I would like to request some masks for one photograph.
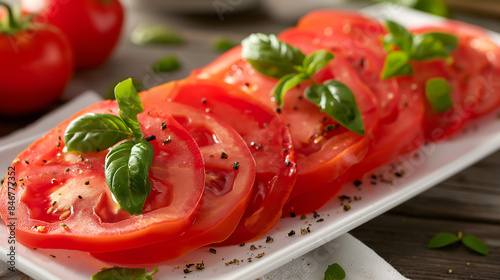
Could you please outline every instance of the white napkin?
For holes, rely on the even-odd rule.
[[[299,279],[323,279],[325,271],[330,264],[337,263],[341,265],[346,272],[346,279],[397,280],[403,280],[407,279],[400,274],[389,264],[364,244],[349,234],[344,235],[271,272],[260,278],[262,280],[277,280],[284,279],[288,280]],[[81,109],[102,99],[95,92],[89,91],[80,95],[76,98],[23,129],[12,133],[0,139],[0,170],[6,170],[14,158],[33,141],[58,124]],[[7,279],[11,280],[24,279],[25,275],[20,272],[13,273],[8,271],[6,263],[0,261],[0,279]]]
[[[345,234],[308,253],[282,266],[260,278],[262,280],[293,280],[297,279],[320,280],[324,279],[324,273],[330,264],[337,263],[346,271],[346,280],[360,279],[381,280],[409,280],[404,277],[389,264],[371,249],[349,234]]]

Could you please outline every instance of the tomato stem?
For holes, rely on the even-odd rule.
[[[14,16],[12,9],[8,4],[2,1],[0,1],[0,7],[4,7],[6,10],[7,15],[3,22],[2,21],[3,26],[0,30],[1,32],[10,33],[16,29],[17,29],[17,23]]]

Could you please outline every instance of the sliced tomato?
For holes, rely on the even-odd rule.
[[[229,244],[236,244],[260,237],[273,227],[278,221],[281,215],[283,206],[287,200],[295,181],[296,175],[296,168],[294,152],[289,131],[274,112],[267,108],[262,104],[241,92],[240,88],[215,80],[204,80],[191,78],[159,86],[145,92],[141,96],[145,103],[157,103],[172,101],[198,108],[226,122],[238,132],[249,146],[256,163],[257,172],[251,200],[244,214],[240,223],[234,232],[224,243]]]
[[[192,135],[199,146],[205,162],[205,191],[200,210],[192,226],[183,234],[173,239],[133,249],[103,253],[93,253],[92,255],[101,260],[116,264],[145,264],[156,263],[173,259],[189,252],[199,247],[212,243],[222,242],[233,232],[245,210],[251,196],[255,175],[255,164],[250,151],[241,137],[228,125],[207,114],[182,104],[171,102],[164,102],[150,105],[156,106],[162,111],[168,112]],[[239,162],[239,168],[234,170],[234,162]]]
[[[198,211],[204,190],[204,178],[203,160],[197,145],[187,131],[180,126],[173,118],[157,110],[146,108],[146,112],[137,115],[146,136],[155,135],[157,139],[150,142],[155,150],[153,162],[149,175],[152,186],[151,194],[146,201],[141,215],[132,216],[122,209],[115,201],[107,185],[104,174],[104,164],[107,151],[85,154],[77,152],[65,152],[63,138],[65,130],[71,120],[86,113],[106,113],[118,115],[118,104],[113,101],[103,101],[86,108],[53,129],[20,154],[11,166],[16,175],[11,175],[16,184],[15,189],[9,188],[10,178],[4,182],[0,195],[1,200],[15,199],[15,212],[9,213],[7,207],[2,207],[0,212],[4,220],[8,223],[11,216],[16,218],[16,240],[29,247],[48,248],[58,248],[98,252],[124,249],[141,246],[179,236],[190,226]],[[172,139],[168,145],[164,145],[159,139]],[[162,123],[166,124],[167,129],[162,129]]]
[[[491,41],[487,33],[481,29],[467,24],[449,20],[444,22],[442,26],[421,28],[413,31],[417,33],[429,32],[433,31],[451,33],[459,38],[458,47],[452,54],[453,61],[448,65],[449,71],[449,75],[455,80],[460,81],[463,91],[462,100],[458,105],[462,114],[469,114],[471,118],[475,118],[487,114],[500,106],[500,95],[496,93],[500,90],[500,79],[498,73],[500,73],[500,47]]]
[[[397,116],[398,112],[398,106],[400,97],[398,84],[394,79],[384,80],[379,79],[382,71],[386,55],[385,51],[382,44],[382,36],[387,32],[381,23],[373,19],[365,17],[358,13],[335,10],[322,10],[312,12],[306,15],[301,19],[296,27],[283,32],[279,37],[286,41],[289,38],[300,37],[293,40],[298,41],[312,42],[316,44],[320,44],[334,53],[345,57],[352,65],[356,70],[361,80],[373,91],[376,96],[378,101],[377,105],[381,123],[385,123],[393,121]]]
[[[374,133],[374,140],[365,157],[361,162],[352,168],[349,180],[353,180],[360,179],[371,171],[395,160],[399,156],[417,149],[424,143],[424,131],[422,125],[425,110],[424,101],[424,96],[421,89],[417,87],[414,79],[409,76],[404,78],[398,78],[398,82],[402,89],[399,107],[399,112],[396,120],[390,123],[381,124]]]
[[[377,99],[371,90],[360,80],[358,75],[349,62],[341,55],[337,55],[328,66],[312,78],[319,83],[332,79],[339,80],[348,86],[354,94],[364,122],[366,135],[359,135],[344,128],[313,104],[304,98],[304,89],[310,84],[304,83],[289,91],[285,96],[284,106],[280,111],[279,117],[290,129],[297,158],[298,174],[290,199],[310,191],[323,188],[327,185],[332,189],[340,190],[343,184],[335,184],[336,179],[348,171],[353,166],[361,161],[366,154],[373,138],[372,134],[377,126],[379,118],[376,105]],[[267,104],[271,108],[276,108],[272,97],[271,92],[277,81],[257,73],[252,66],[241,58],[241,48],[235,48],[205,68],[192,73],[202,78],[215,78],[238,86],[249,95],[255,96]],[[285,37],[287,43],[297,47],[307,54],[323,48],[322,45],[304,39],[300,36]],[[317,199],[317,203],[309,203],[310,211],[315,210],[324,204]]]

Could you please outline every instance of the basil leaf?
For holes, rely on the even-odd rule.
[[[121,208],[125,210],[132,215],[138,215],[142,213],[142,209],[146,200],[150,193],[151,189],[151,184],[149,180],[149,171],[153,161],[154,151],[152,144],[142,139],[140,142],[136,143],[132,141],[125,141],[114,147],[110,151],[107,155],[105,161],[105,175],[108,186],[119,204]]]
[[[158,25],[154,25],[152,26],[139,26],[133,29],[130,35],[131,42],[137,45],[160,44],[182,44],[184,41],[180,34],[172,28],[166,26]]]
[[[68,151],[78,151],[84,153],[96,152],[105,150],[122,140],[132,138],[133,134],[121,118],[110,114],[104,114],[88,113],[72,121],[68,126],[65,132],[64,139]]]
[[[156,73],[160,73],[171,72],[176,70],[180,68],[180,64],[178,60],[175,56],[171,55],[162,58],[158,61],[157,61],[153,67],[153,71]]]
[[[302,82],[310,79],[310,76],[306,74],[302,73],[298,74],[290,73],[292,74],[288,74],[281,78],[272,91],[276,101],[277,105],[281,107],[283,104],[284,97],[285,93]]]
[[[144,138],[144,135],[141,130],[137,115],[144,111],[142,103],[134,86],[131,77],[117,84],[115,88],[115,94],[116,98],[119,108],[119,115],[127,125],[132,131],[134,135],[133,140],[138,141]]]
[[[411,59],[419,61],[425,60],[429,60],[448,57],[452,51],[456,49],[458,45],[458,38],[450,34],[438,32],[432,32],[428,33],[414,36],[412,48],[410,54]]]
[[[318,85],[313,85],[307,89],[305,94],[306,98],[315,104],[339,123],[348,129],[359,134],[364,134],[365,132],[360,112],[356,103],[355,97],[350,89],[344,84],[338,81],[330,80]]]
[[[281,78],[287,74],[300,72],[296,68],[297,66],[301,66],[305,56],[300,50],[285,43],[280,41],[274,34],[268,35],[257,33],[249,36],[242,41],[242,57],[246,60],[260,73],[267,76],[275,78]]]
[[[303,68],[305,71],[305,73],[311,75],[317,72],[323,68],[334,58],[333,54],[327,51],[323,50],[319,50],[305,57],[304,61],[303,62]]]
[[[444,112],[452,108],[453,104],[450,94],[452,89],[444,78],[430,78],[426,83],[426,96],[432,107],[435,112],[440,113]]]
[[[391,78],[397,76],[404,76],[413,74],[413,69],[409,63],[409,57],[407,53],[400,51],[396,51],[388,54],[385,61],[381,75],[381,79],[386,79]]]
[[[345,279],[346,275],[345,271],[343,269],[338,263],[334,263],[334,264],[328,266],[327,270],[325,271],[324,280],[341,280]]]
[[[485,256],[489,254],[489,251],[487,245],[480,239],[472,235],[467,235],[462,238],[462,242],[465,246],[474,251],[480,254]]]
[[[92,280],[118,280],[116,279],[124,280],[153,280],[152,276],[159,271],[158,267],[152,270],[151,272],[147,273],[145,268],[127,268],[115,266],[112,268],[103,269],[96,274],[91,277]]]
[[[384,45],[393,44],[401,50],[405,52],[409,52],[412,45],[413,35],[403,26],[393,21],[387,20],[385,24],[390,34],[384,37]]]
[[[461,239],[459,237],[451,233],[438,233],[431,239],[427,246],[429,248],[434,249],[444,247],[457,242]]]

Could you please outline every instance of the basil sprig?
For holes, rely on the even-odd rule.
[[[309,81],[314,85],[305,89],[305,95],[307,99],[316,105],[335,120],[345,127],[358,134],[364,134],[365,132],[360,112],[353,93],[347,86],[338,81],[326,81],[322,84],[317,84],[312,80],[312,75],[324,68],[335,56],[331,53],[324,50],[320,50],[306,56],[298,49],[284,42],[282,42],[274,35],[259,34],[252,34],[242,41],[242,57],[252,65],[252,67],[262,74],[270,77],[280,79],[272,90],[277,104],[280,108],[283,104],[284,96],[288,91],[304,81]]]
[[[390,34],[385,35],[383,41],[385,49],[388,52],[381,75],[382,80],[398,76],[404,76],[413,74],[413,69],[409,63],[411,60],[418,61],[438,59],[442,59],[446,58],[457,48],[458,42],[458,38],[450,34],[438,32],[432,32],[421,34],[412,34],[404,27],[393,21],[387,20],[385,23]]]
[[[137,115],[144,111],[141,101],[131,79],[127,79],[115,86],[115,94],[119,109],[119,117],[109,114],[102,114],[88,113],[72,121],[67,128],[64,138],[68,151],[78,151],[84,153],[96,152],[111,148],[106,157],[105,164],[105,176],[108,186],[122,209],[133,215],[140,215],[145,202],[151,191],[151,184],[149,180],[149,171],[153,161],[154,149],[152,145],[146,141],[138,120]],[[117,145],[121,140],[127,140]]]

